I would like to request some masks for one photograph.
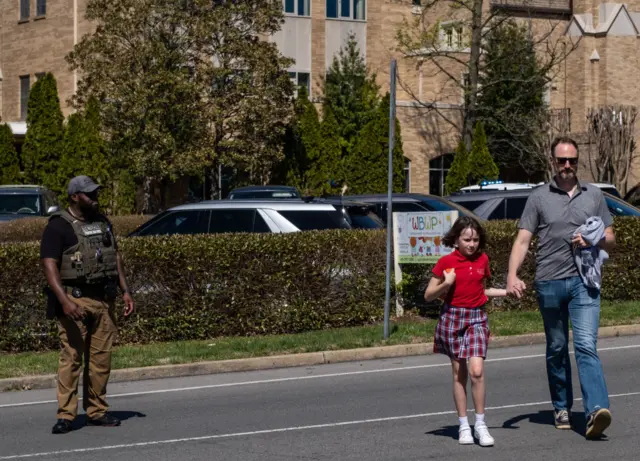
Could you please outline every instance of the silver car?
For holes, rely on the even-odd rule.
[[[351,229],[350,225],[343,213],[330,204],[308,203],[301,201],[288,201],[274,200],[268,201],[220,200],[181,205],[162,212],[132,232],[129,236],[139,236],[185,234],[232,233],[284,233],[310,230]]]

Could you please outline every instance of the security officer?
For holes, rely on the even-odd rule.
[[[51,217],[44,231],[41,243],[40,256],[48,284],[47,291],[49,295],[48,317],[57,319],[61,348],[59,359],[57,393],[58,406],[57,421],[52,430],[53,434],[62,434],[70,432],[77,413],[78,385],[84,354],[83,397],[83,406],[88,418],[87,424],[99,426],[119,426],[121,421],[107,412],[106,391],[111,365],[111,351],[117,332],[115,316],[115,302],[118,284],[123,293],[125,318],[134,311],[134,303],[128,289],[123,263],[109,220],[99,212],[98,194],[100,186],[87,176],[76,176],[68,184],[69,207]]]

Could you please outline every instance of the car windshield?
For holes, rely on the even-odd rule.
[[[610,212],[614,216],[640,216],[640,209],[637,208],[629,204],[610,195],[605,194],[605,199]]]
[[[354,229],[380,229],[385,227],[384,223],[376,214],[369,210],[358,207],[347,207],[347,210],[351,224]]]
[[[341,211],[315,210],[279,210],[278,212],[300,230],[315,230],[338,229],[349,229],[351,227],[344,216]]]
[[[426,197],[421,197],[421,203],[432,211],[446,211],[457,210],[461,216],[469,216],[479,220],[483,220],[468,208],[464,204],[464,202],[458,204],[444,198],[434,199]]]
[[[41,214],[40,201],[39,195],[35,194],[4,194],[0,196],[0,214],[26,214],[39,215]]]
[[[614,196],[614,197],[621,198],[620,194],[619,193],[615,187],[601,187],[601,190]]]
[[[295,192],[291,191],[236,191],[231,194],[230,199],[267,199],[271,198],[276,199],[283,199],[300,198],[299,194]]]

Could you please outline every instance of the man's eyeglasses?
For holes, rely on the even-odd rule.
[[[555,160],[558,165],[565,165],[567,161],[568,163],[569,161],[570,165],[574,166],[578,164],[578,157],[555,157]]]
[[[89,193],[82,193],[86,196],[92,200],[97,200],[98,198],[99,191],[97,190],[94,191]]]

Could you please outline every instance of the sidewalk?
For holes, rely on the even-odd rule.
[[[229,360],[200,362],[177,365],[167,365],[113,370],[109,382],[118,382],[224,373],[292,367],[320,365],[324,364],[433,354],[432,343],[411,344],[318,352]],[[0,381],[0,392],[54,388],[56,384],[56,374],[3,379]],[[493,337],[490,342],[490,349],[525,345],[544,344],[545,340],[543,332],[524,335]],[[640,324],[603,327],[599,329],[599,338],[640,335]]]

